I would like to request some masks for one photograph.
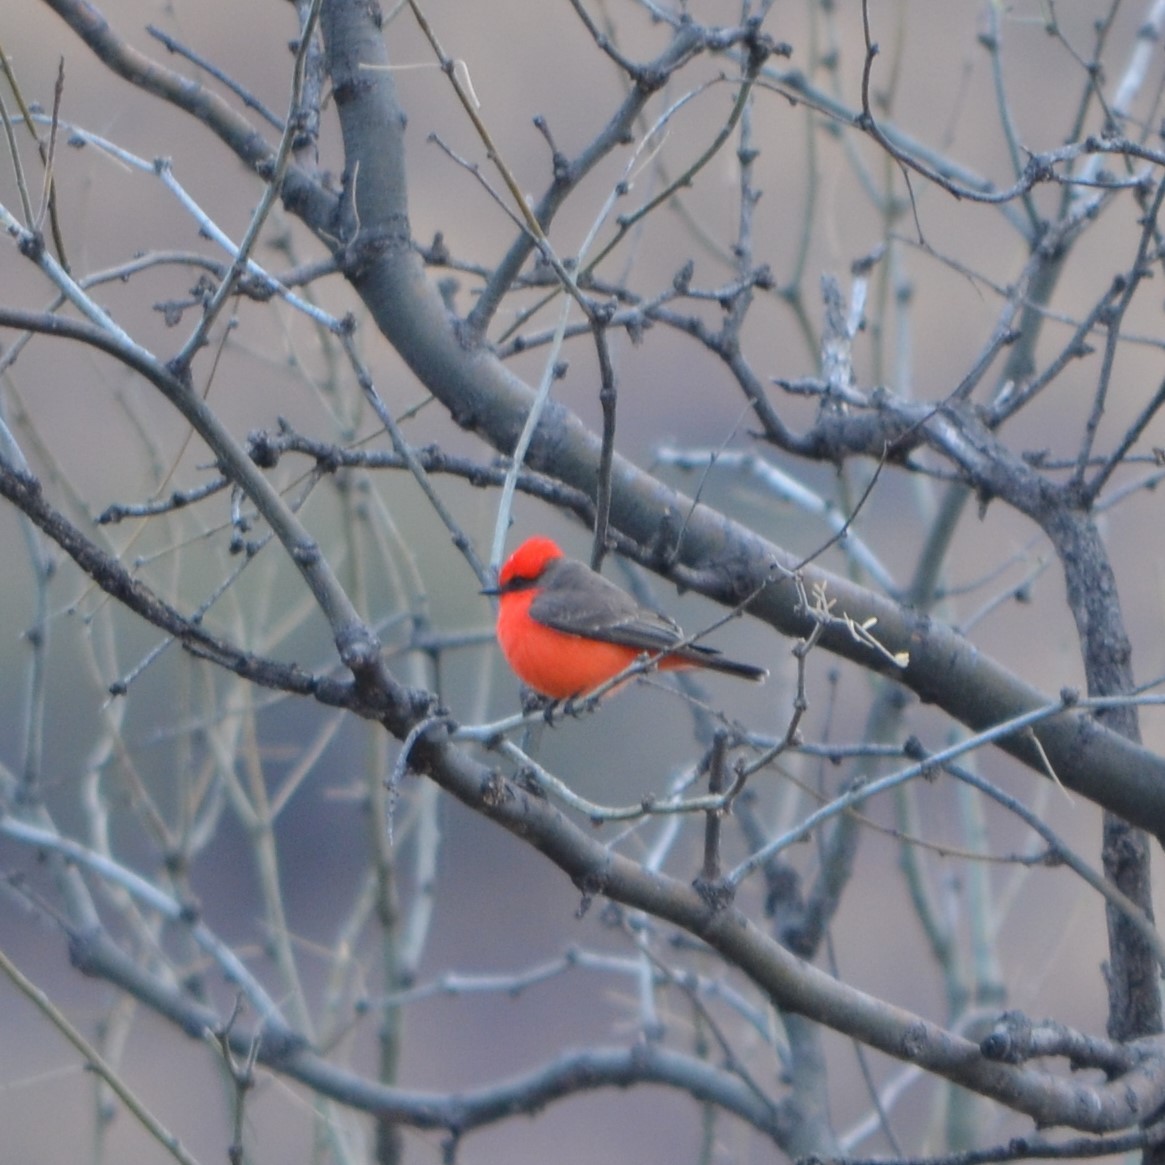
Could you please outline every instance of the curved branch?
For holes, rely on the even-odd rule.
[[[299,1052],[278,1065],[280,1069],[319,1092],[378,1116],[424,1128],[445,1128],[459,1134],[508,1118],[516,1113],[533,1114],[550,1102],[596,1089],[653,1083],[673,1086],[706,1103],[714,1104],[738,1116],[776,1140],[779,1134],[775,1111],[738,1076],[705,1061],[648,1043],[630,1049],[595,1048],[567,1053],[540,1068],[483,1088],[450,1095],[412,1092],[378,1085],[334,1066],[308,1052]]]
[[[92,5],[71,0],[44,0],[47,4],[111,71],[139,89],[178,107],[206,125],[248,165],[255,170],[274,159],[275,150],[248,120],[231,107],[225,100],[202,85],[154,61],[131,46]]]
[[[718,909],[690,886],[613,852],[543,799],[498,776],[442,742],[425,736],[413,746],[412,767],[429,775],[470,808],[489,817],[545,854],[588,896],[601,895],[670,922],[696,936],[745,973],[782,1008],[803,1015],[1031,1116],[1040,1125],[1065,1125],[1091,1132],[1109,1131],[1134,1125],[1165,1102],[1165,1036],[1130,1043],[1139,1061],[1130,1072],[1100,1085],[1050,1075],[1047,1071],[993,1062],[983,1057],[977,1045],[914,1014],[851,987],[795,956],[733,907]]]
[[[0,458],[0,493],[73,559],[80,568],[121,605],[180,642],[186,650],[258,685],[298,695],[309,696],[331,706],[343,707],[372,719],[380,715],[379,707],[364,705],[351,683],[309,673],[297,666],[259,657],[230,644],[179,612],[83,533],[47,501],[36,478],[11,467]]]
[[[209,128],[243,163],[260,176],[270,172],[274,165],[277,150],[248,120],[221,97],[198,82],[160,64],[131,46],[93,5],[81,0],[43,0],[112,72],[143,91],[181,109]],[[290,205],[293,201],[300,213],[318,223],[326,221],[334,208],[334,198],[301,169],[291,166],[285,176],[282,193]]]
[[[223,473],[244,490],[288,553],[328,621],[341,661],[356,673],[366,674],[381,666],[377,638],[361,618],[308,531],[207,403],[183,380],[144,349],[111,331],[50,314],[0,308],[0,325],[82,341],[113,356],[150,382],[190,424],[214,454]],[[8,468],[8,489],[43,503],[37,480]]]
[[[245,1056],[258,1041],[260,1061],[342,1103],[419,1128],[444,1128],[458,1134],[510,1117],[516,1112],[532,1113],[551,1102],[584,1091],[649,1083],[667,1084],[729,1111],[771,1136],[779,1137],[777,1109],[739,1074],[650,1043],[628,1049],[593,1048],[565,1054],[543,1067],[475,1090],[452,1093],[424,1093],[386,1086],[334,1065],[308,1047],[234,953],[188,907],[132,872],[45,827],[0,819],[0,831],[14,841],[56,853],[125,888],[146,905],[187,930],[198,946],[212,958],[227,982],[240,987],[259,1017],[256,1027],[233,1026],[227,1034],[234,1049]],[[70,928],[71,959],[85,973],[110,980],[161,1013],[194,1037],[222,1033],[223,1023],[212,1008],[176,983],[167,982],[127,956],[103,929]]]

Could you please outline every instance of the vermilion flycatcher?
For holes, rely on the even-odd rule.
[[[660,655],[657,665],[662,671],[701,667],[757,681],[767,677],[766,669],[722,657],[715,649],[684,641],[683,631],[669,617],[639,605],[633,597],[579,561],[565,557],[559,547],[548,537],[534,536],[518,547],[502,567],[497,586],[482,593],[500,596],[496,629],[499,644],[513,672],[534,691],[557,700],[586,695],[623,671],[640,656]]]

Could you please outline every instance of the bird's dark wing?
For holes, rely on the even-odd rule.
[[[625,646],[638,652],[666,653],[668,657],[755,681],[764,680],[767,669],[727,658],[715,649],[694,642],[682,645],[684,636],[678,625],[664,614],[640,606],[631,596],[577,560],[563,558],[552,561],[539,578],[540,588],[527,610],[531,618],[557,631]]]
[[[542,587],[529,608],[529,615],[537,621],[558,631],[622,645],[644,652],[666,651],[682,641],[683,635],[679,627],[665,615],[642,607],[628,594],[578,560],[560,558],[551,564],[540,579]]]

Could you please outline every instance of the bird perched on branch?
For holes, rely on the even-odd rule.
[[[659,670],[702,668],[761,682],[768,674],[764,668],[726,658],[713,648],[687,641],[679,626],[665,615],[640,605],[632,596],[578,560],[568,558],[550,538],[536,535],[523,542],[502,566],[497,585],[482,592],[499,597],[496,634],[505,658],[520,680],[539,694],[558,700],[588,695],[644,656],[657,657]]]

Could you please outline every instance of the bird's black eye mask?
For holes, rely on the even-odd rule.
[[[532,589],[538,582],[537,578],[517,577],[505,583],[482,589],[479,593],[486,596],[498,596]]]

